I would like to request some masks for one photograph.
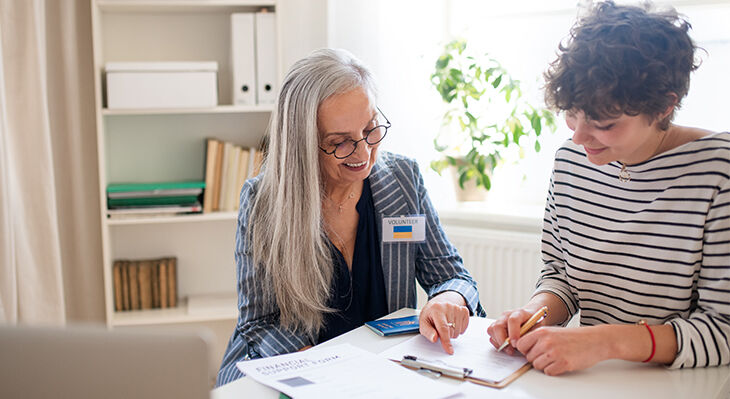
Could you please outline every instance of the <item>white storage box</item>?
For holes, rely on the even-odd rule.
[[[112,109],[175,108],[206,107],[217,107],[217,62],[112,62],[105,65],[106,75],[107,108]]]

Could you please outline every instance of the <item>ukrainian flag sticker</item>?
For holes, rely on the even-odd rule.
[[[382,236],[384,242],[425,242],[425,229],[426,219],[425,215],[405,215],[396,217],[384,217],[382,227]]]
[[[393,237],[396,238],[400,239],[411,238],[413,237],[413,227],[411,226],[393,226]]]

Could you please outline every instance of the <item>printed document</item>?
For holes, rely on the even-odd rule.
[[[460,368],[468,368],[474,370],[470,377],[490,382],[495,383],[503,380],[524,366],[528,362],[522,354],[509,355],[503,352],[499,352],[490,344],[487,328],[495,320],[476,317],[471,317],[466,332],[457,338],[451,340],[455,353],[451,356],[444,351],[439,340],[433,344],[420,334],[381,353],[381,355],[389,359],[400,361],[404,355],[410,355],[433,361],[439,361],[447,365]]]
[[[260,359],[238,362],[237,367],[248,376],[265,385],[296,399],[305,398],[341,397],[346,398],[390,398],[395,399],[406,398],[433,399],[450,397],[459,393],[456,387],[438,382],[418,374],[382,357],[347,344],[323,348],[315,348],[300,352]]]

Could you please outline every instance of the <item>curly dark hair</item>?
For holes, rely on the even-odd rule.
[[[596,120],[615,118],[623,114],[632,115],[646,115],[652,120],[658,117],[676,100],[676,109],[689,90],[690,73],[700,65],[695,60],[696,45],[687,33],[692,26],[673,9],[661,12],[651,10],[649,3],[642,7],[617,5],[612,1],[605,1],[594,6],[590,12],[572,27],[567,43],[560,43],[557,59],[551,63],[545,74],[545,102],[553,110],[581,110],[589,118]],[[658,123],[661,130],[667,130],[674,114],[673,111]]]

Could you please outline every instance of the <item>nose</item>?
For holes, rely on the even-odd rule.
[[[590,128],[586,122],[580,118],[575,118],[568,122],[568,126],[573,132],[572,140],[575,144],[582,145],[590,142],[591,138],[590,132]]]
[[[355,150],[351,156],[355,156],[357,157],[362,156],[366,157],[366,158],[370,156],[371,148],[372,146],[368,144],[364,138],[363,138],[357,142]]]

